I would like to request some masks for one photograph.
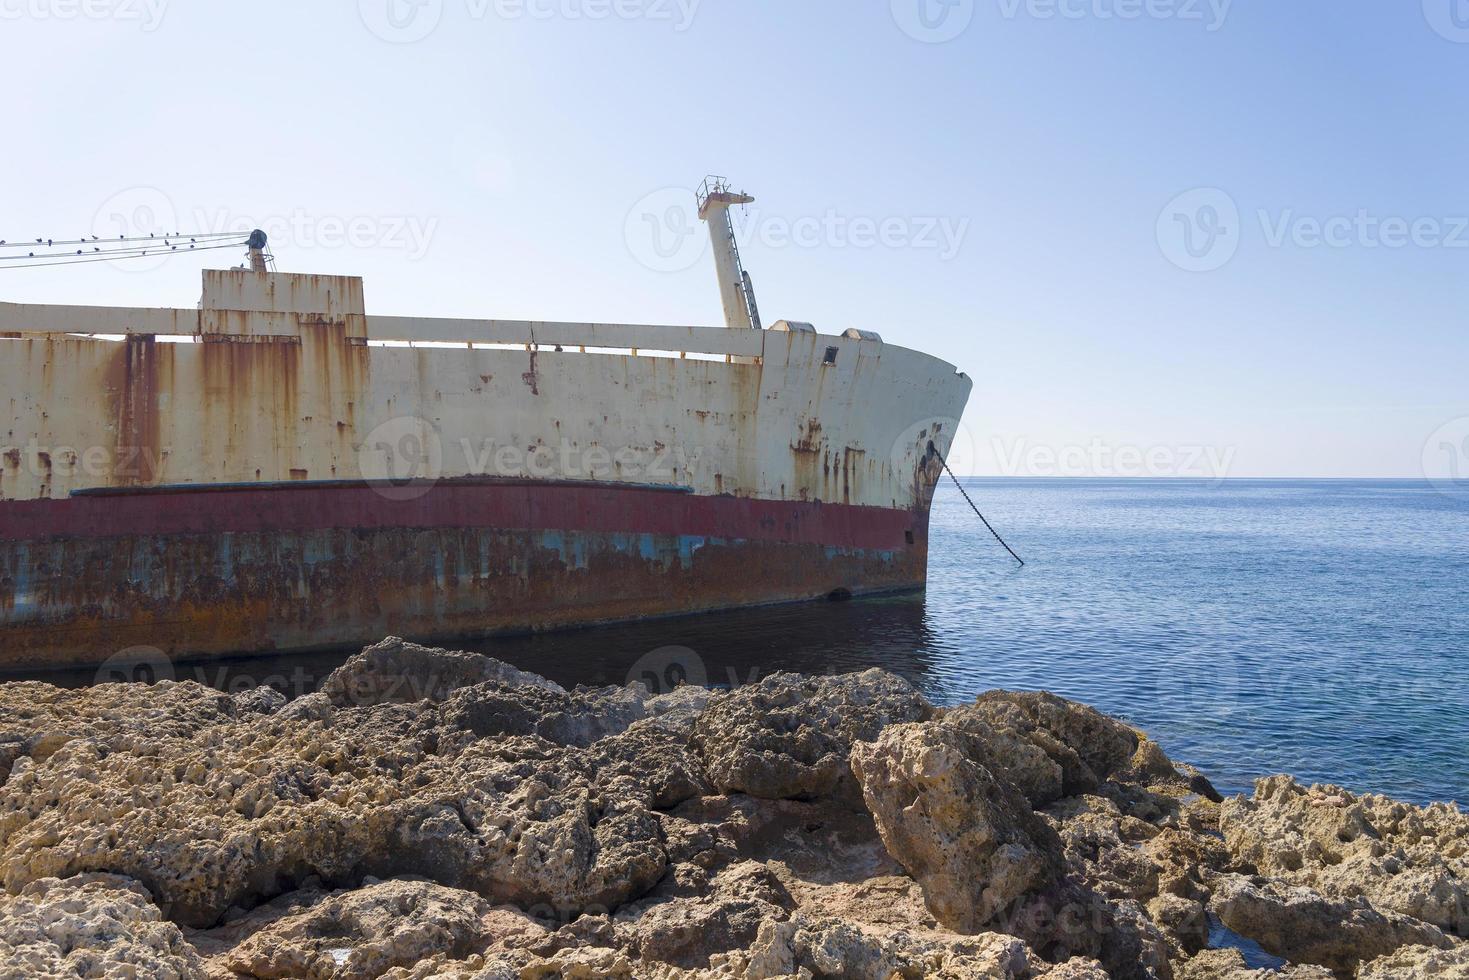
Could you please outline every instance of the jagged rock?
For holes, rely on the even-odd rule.
[[[637,783],[647,795],[649,806],[659,810],[669,809],[689,799],[712,792],[697,755],[688,746],[686,737],[681,737],[653,718],[632,724],[626,731],[601,739],[591,746],[585,755],[590,770],[596,773],[599,781],[605,783],[624,777]]]
[[[1143,821],[1123,815],[1112,801],[1102,797],[1082,796],[1060,801],[1043,811],[1057,828],[1064,847],[1068,870],[1091,887],[1111,897],[1147,900],[1158,894],[1159,868],[1139,846],[1159,833],[1158,829]]]
[[[460,688],[446,697],[440,713],[445,726],[470,733],[474,738],[522,735],[534,735],[562,745],[589,746],[605,737],[623,732],[633,723],[646,717],[645,698],[635,689],[618,687],[596,688],[578,687],[574,692],[554,691],[526,684],[511,685],[500,681],[491,681]]]
[[[706,688],[687,685],[681,685],[666,693],[648,698],[644,704],[651,723],[685,739],[689,738],[693,733],[696,721],[711,704],[723,696]]]
[[[945,711],[942,722],[963,729],[978,738],[987,749],[983,764],[1013,780],[1035,807],[1042,807],[1060,798],[1094,792],[1109,775],[1126,767],[1138,749],[1139,735],[1134,729],[1089,707],[1044,692],[1030,693],[994,691],[981,695],[974,704]]]
[[[127,873],[145,884],[174,920],[190,926],[211,926],[233,905],[249,905],[290,890],[312,875],[349,886],[362,876],[420,875],[504,901],[561,908],[613,907],[650,889],[666,867],[658,824],[647,808],[647,789],[628,778],[601,784],[588,775],[596,760],[592,753],[531,738],[481,740],[449,758],[433,754],[439,735],[432,703],[335,710],[326,720],[257,715],[205,730],[192,738],[165,740],[127,750],[76,739],[40,763],[25,759],[0,791],[0,875],[12,891],[37,878],[95,871]]]
[[[90,739],[122,747],[148,746],[165,739],[194,737],[198,732],[234,718],[237,707],[229,696],[195,683],[164,680],[152,685],[111,683],[73,690],[36,682],[13,682],[0,684],[0,784],[7,778],[16,761],[24,757],[42,762],[73,739]]]
[[[1045,889],[1060,879],[1063,864],[1061,844],[1054,831],[1034,813],[1019,792],[973,759],[984,751],[981,741],[958,728],[941,724],[903,724],[890,727],[875,741],[854,745],[850,762],[887,849],[922,886],[929,908],[941,925],[960,932],[978,932],[1028,893]]]
[[[134,977],[140,980],[191,980],[204,977],[204,962],[176,925],[166,922],[144,888],[129,879],[111,875],[81,875],[63,880],[50,878],[33,881],[13,895],[0,894],[0,976],[8,980],[91,977]]]
[[[1101,963],[1093,959],[1081,957],[1075,957],[1060,964],[1053,965],[1041,972],[1035,974],[1036,980],[1111,980],[1110,975]]]
[[[706,971],[691,971],[659,963],[639,963],[622,950],[594,947],[572,947],[544,956],[522,950],[494,951],[484,956],[475,956],[463,961],[436,959],[407,968],[396,968],[383,975],[382,980],[707,980],[711,975]]]
[[[471,893],[419,880],[393,880],[347,891],[293,893],[195,941],[206,951],[211,941],[227,948],[211,957],[211,966],[257,978],[304,978],[308,980],[341,980],[378,977],[395,966],[410,966],[437,955],[459,959],[484,950],[488,944],[514,929],[513,915],[505,914],[497,920],[490,903]],[[526,919],[521,932],[536,928]]]
[[[718,974],[745,980],[769,980],[793,976],[841,977],[847,980],[891,980],[895,978],[934,978],[938,980],[969,980],[973,978],[1001,978],[1015,980],[1032,976],[1037,965],[1024,943],[1014,937],[991,933],[967,936],[939,933],[921,936],[902,931],[862,929],[844,921],[816,918],[799,913],[788,922],[764,921],[750,949],[712,958]]]
[[[1401,980],[1405,978],[1437,978],[1441,980],[1469,980],[1469,944],[1460,944],[1449,950],[1423,946],[1404,947],[1359,967],[1356,980]]]
[[[698,897],[682,897],[633,903],[618,910],[617,921],[627,924],[633,934],[632,944],[642,961],[655,961],[688,967],[706,967],[712,955],[751,946],[764,921],[783,921],[796,904],[778,877],[763,864],[744,861],[727,868],[711,879]]]
[[[1206,949],[1191,958],[1180,961],[1175,968],[1175,980],[1335,980],[1335,975],[1324,967],[1304,965],[1288,965],[1278,970],[1249,968],[1241,952],[1236,949]]]
[[[1216,837],[1195,833],[1190,833],[1178,828],[1166,828],[1142,845],[1142,851],[1158,868],[1158,889],[1160,893],[1167,893],[1190,899],[1206,901],[1210,894],[1204,880],[1211,874],[1224,870],[1230,858],[1223,842]]]
[[[1397,913],[1377,911],[1363,898],[1333,900],[1304,887],[1231,875],[1217,880],[1210,908],[1232,930],[1259,943],[1264,950],[1293,962],[1321,965],[1348,976],[1359,962],[1371,960],[1409,944],[1448,948],[1452,943],[1438,928]]]
[[[872,669],[859,673],[833,677],[809,677],[788,673],[769,675],[756,684],[741,687],[712,703],[696,722],[691,744],[700,752],[710,781],[721,792],[735,791],[769,799],[844,796],[859,799],[848,761],[853,744],[871,741],[888,725],[928,719],[934,710],[906,680],[882,670]]]
[[[1424,919],[1462,930],[1467,818],[1451,807],[1418,808],[1282,779],[1263,782],[1254,799],[1219,804],[1207,780],[1125,724],[1051,695],[993,692],[972,705],[937,713],[905,682],[881,671],[819,680],[782,674],[723,695],[685,686],[654,697],[642,686],[569,690],[475,654],[436,651],[391,639],[350,660],[320,692],[285,704],[268,688],[226,696],[194,684],[109,685],[76,692],[29,684],[0,686],[0,884],[0,950],[37,921],[64,932],[26,937],[19,975],[78,972],[55,958],[118,957],[118,974],[242,980],[248,976],[478,980],[542,978],[1013,977],[1017,980],[1205,980],[1256,977],[1232,951],[1207,950],[1207,907],[1273,951],[1371,977],[1463,975],[1463,949]],[[1329,971],[1299,962],[1271,977],[1317,980]],[[146,968],[125,960],[157,952]]]
[[[389,637],[355,655],[322,682],[320,689],[335,707],[364,707],[388,702],[443,701],[456,690],[487,682],[497,682],[508,687],[537,689],[551,693],[564,692],[553,682],[481,654],[424,647],[395,637]]]
[[[876,740],[853,748],[852,765],[887,849],[922,886],[928,908],[942,926],[963,933],[994,927],[1028,941],[1045,957],[1058,962],[1073,955],[1098,956],[1116,977],[1168,977],[1167,941],[1135,902],[1108,902],[1103,895],[1064,878],[1065,862],[1062,840],[1019,791],[974,760],[985,757],[987,742],[956,726],[937,722],[892,726]]]
[[[1366,897],[1375,907],[1412,916],[1464,937],[1469,935],[1469,816],[1446,804],[1416,807],[1371,794],[1357,796],[1335,786],[1304,787],[1286,775],[1257,780],[1253,798],[1227,801],[1221,809],[1220,824],[1230,851],[1239,864],[1265,875],[1277,876],[1335,898]]]
[[[1205,903],[1170,893],[1163,893],[1150,900],[1146,906],[1147,915],[1159,927],[1163,934],[1177,944],[1178,948],[1187,955],[1193,955],[1201,951],[1208,943],[1210,930]]]
[[[249,714],[272,714],[287,706],[288,700],[285,695],[269,686],[261,686],[251,690],[238,693],[232,696],[235,714],[241,716]]]

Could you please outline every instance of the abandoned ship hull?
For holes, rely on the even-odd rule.
[[[198,309],[124,309],[0,304],[0,670],[97,664],[139,645],[173,657],[213,657],[347,645],[391,633],[425,639],[544,629],[829,596],[921,588],[925,583],[930,500],[972,383],[948,363],[853,330],[830,337],[798,323],[757,329],[368,317],[360,278],[207,270]]]
[[[0,514],[0,574],[8,596],[0,669],[28,669],[60,663],[85,664],[127,648],[146,647],[175,659],[365,643],[390,632],[426,639],[548,629],[797,600],[923,588],[926,560],[925,514],[855,506],[701,496],[673,489],[523,482],[438,485],[412,501],[392,500],[368,486],[292,486],[80,495],[66,500],[11,503]]]

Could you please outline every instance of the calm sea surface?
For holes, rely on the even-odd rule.
[[[623,683],[633,675],[656,685],[678,677],[729,687],[780,670],[827,673],[881,666],[904,674],[937,703],[959,704],[990,688],[1044,689],[1094,705],[1148,730],[1173,757],[1198,764],[1224,792],[1246,790],[1256,776],[1284,772],[1415,801],[1469,799],[1469,491],[1445,493],[1426,483],[1402,481],[1278,481],[966,480],[972,496],[1029,564],[1018,569],[947,484],[935,501],[927,595],[799,605],[469,645],[565,684]],[[213,683],[269,682],[297,694],[318,682],[344,655],[175,667],[176,677]],[[44,677],[58,683],[90,683],[87,672]]]

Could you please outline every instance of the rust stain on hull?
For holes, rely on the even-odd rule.
[[[369,642],[388,634],[427,638],[548,629],[823,597],[842,590],[852,594],[921,588],[925,580],[926,542],[893,552],[659,535],[567,534],[528,531],[379,529],[375,530],[61,541],[42,546],[4,547],[2,580],[31,579],[22,617],[12,595],[0,631],[0,669],[93,664],[128,646],[152,646],[172,657],[205,657]]]
[[[0,670],[97,663],[128,646],[152,646],[172,657],[205,657],[369,642],[389,633],[428,639],[547,629],[822,597],[922,588],[927,570],[927,513],[692,495],[669,490],[503,481],[435,487],[422,500],[392,501],[363,486],[145,491],[11,505],[35,510],[0,522],[0,579],[9,602],[0,605]]]

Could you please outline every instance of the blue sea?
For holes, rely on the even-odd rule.
[[[1469,488],[1448,491],[1413,481],[966,479],[970,495],[1028,564],[1021,568],[1003,551],[948,482],[935,498],[927,594],[793,605],[465,645],[569,684],[623,683],[635,677],[657,687],[681,679],[721,686],[737,686],[778,670],[827,673],[882,666],[907,676],[938,704],[959,704],[990,688],[1042,689],[1095,705],[1148,731],[1172,757],[1198,765],[1223,792],[1248,792],[1255,777],[1282,772],[1417,802],[1469,799]],[[346,654],[177,666],[175,676],[221,686],[270,683],[295,696],[314,687]],[[88,672],[44,677],[59,683],[90,683]]]

